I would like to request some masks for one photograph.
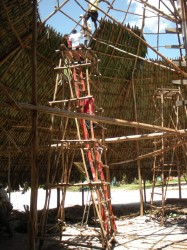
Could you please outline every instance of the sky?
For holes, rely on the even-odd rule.
[[[42,0],[38,0],[39,11],[42,22],[55,10],[55,6],[58,6],[58,1],[60,5],[67,1],[67,3],[60,10],[65,13],[65,15],[59,11],[49,19],[46,23],[54,28],[55,30],[63,35],[65,34],[69,34],[74,27],[75,29],[76,23],[66,16],[67,15],[69,16],[78,22],[80,19],[80,15],[86,12],[88,3],[84,0]],[[145,17],[144,33],[157,33],[159,29],[159,33],[163,33],[158,36],[154,34],[144,34],[145,39],[151,46],[155,48],[166,57],[171,58],[175,58],[179,56],[179,49],[166,49],[164,45],[178,45],[178,38],[176,34],[165,34],[165,28],[175,28],[176,24],[166,19],[161,17],[159,18],[155,11],[147,7],[145,13],[146,19]],[[111,9],[108,14],[112,17],[119,22],[122,22],[126,16],[124,25],[129,23],[132,26],[137,25],[141,30],[142,24],[142,17],[144,9],[142,4],[137,0],[108,0],[108,2],[113,3],[114,10]],[[161,2],[160,10],[167,14],[171,16],[171,11],[173,11],[173,8],[170,4],[169,0],[162,0],[166,5],[165,7]],[[99,6],[103,11],[108,12],[108,5],[102,1]],[[157,56],[152,50],[148,50],[147,58],[157,58]],[[149,4],[158,8],[159,0],[148,0]],[[99,10],[99,19],[105,15]],[[124,12],[128,10],[130,12],[135,14],[127,14]],[[94,32],[94,26],[92,22],[92,28]],[[157,24],[159,19],[159,25]]]

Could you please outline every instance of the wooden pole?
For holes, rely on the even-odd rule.
[[[165,195],[164,191],[165,187],[165,183],[164,168],[164,151],[163,153],[164,147],[164,138],[162,138],[162,143],[161,150],[162,148],[161,159],[161,168],[162,184],[162,212],[161,225],[164,225],[164,221],[165,209]],[[164,126],[164,97],[162,93],[161,98],[161,125]]]
[[[11,176],[10,175],[11,161],[11,154],[9,151],[8,158],[8,184],[9,196],[9,200],[11,203],[11,183],[10,178]],[[9,149],[10,147],[10,140],[9,142]]]
[[[32,114],[32,152],[31,159],[32,157],[31,168],[31,193],[30,208],[29,229],[29,248],[30,250],[34,250],[36,249],[35,240],[37,233],[37,203],[38,181],[38,111],[33,109]],[[37,0],[33,0],[33,26],[32,35],[33,33],[32,40],[32,103],[34,106],[37,105],[37,66],[36,57],[37,35]]]
[[[16,103],[21,109],[32,110],[36,110],[40,112],[51,114],[53,114],[60,117],[67,117],[71,118],[84,119],[103,123],[116,125],[123,126],[136,127],[144,129],[157,131],[168,132],[175,134],[180,134],[180,132],[174,129],[169,128],[165,127],[137,122],[124,120],[122,119],[112,118],[100,116],[96,116],[90,115],[83,113],[78,113],[70,111],[64,110],[60,110],[57,108],[53,108],[44,106],[36,105],[25,103],[20,103],[16,102]],[[9,107],[6,102],[0,101],[0,106],[4,106]]]
[[[134,142],[136,143],[137,158],[138,172],[139,187],[140,199],[140,214],[142,217],[144,212],[143,209],[143,197],[142,182],[141,167],[141,163],[140,159],[138,159],[139,154],[140,156],[140,150],[139,141]],[[135,83],[134,78],[136,73],[137,59],[138,58],[135,58],[134,69],[133,67],[132,78],[132,85],[133,97],[134,105],[135,121],[138,122],[137,104],[136,92],[135,87]],[[139,39],[137,51],[136,55],[139,55],[141,43]],[[141,38],[142,36],[142,35],[144,27],[144,21],[145,19],[143,18],[141,31],[140,36]],[[139,132],[139,130],[136,126],[135,128],[135,133],[138,134]],[[145,17],[145,8],[143,12],[143,17]]]

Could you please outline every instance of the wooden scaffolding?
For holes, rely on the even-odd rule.
[[[179,195],[179,199],[182,199],[181,192],[181,178],[182,172],[180,166],[180,160],[178,156],[177,149],[177,142],[182,141],[182,136],[178,135],[170,140],[168,146],[168,139],[163,137],[154,140],[155,151],[161,148],[161,154],[154,157],[153,166],[153,175],[152,190],[150,204],[150,216],[152,216],[152,209],[156,208],[160,208],[161,210],[160,216],[162,226],[166,221],[165,212],[165,208],[166,194],[169,182],[172,172],[176,172],[178,176]],[[155,92],[154,97],[155,105],[157,102],[157,112],[160,116],[155,119],[160,120],[161,126],[165,126],[172,125],[176,131],[180,129],[179,112],[179,104],[183,98],[179,87],[175,89],[158,88]],[[161,206],[157,207],[154,204],[154,195],[161,195],[162,199]],[[161,193],[156,192],[155,189],[156,182],[157,182],[159,177],[161,183]],[[160,100],[160,104],[158,108],[158,101],[156,100]],[[167,120],[171,124],[165,124]],[[166,153],[171,152],[168,154]]]
[[[55,69],[57,72],[53,101],[49,101],[50,105],[59,105],[63,109],[69,110],[75,112],[88,113],[88,119],[79,119],[75,118],[71,119],[67,118],[59,123],[61,131],[61,138],[55,138],[51,132],[51,152],[53,147],[56,147],[57,153],[54,164],[58,165],[60,158],[62,162],[61,167],[61,183],[53,184],[53,178],[49,178],[50,168],[50,163],[48,169],[48,173],[46,183],[46,201],[42,216],[40,227],[40,233],[42,237],[40,247],[41,247],[46,234],[46,223],[51,191],[51,188],[57,188],[61,194],[61,201],[58,208],[57,221],[56,225],[59,229],[61,242],[63,242],[63,230],[65,226],[65,216],[64,209],[67,186],[81,186],[86,187],[90,190],[92,204],[101,229],[101,237],[102,247],[106,249],[110,249],[113,241],[115,240],[116,226],[111,203],[110,186],[109,169],[106,158],[106,146],[104,143],[104,134],[105,128],[101,125],[95,122],[89,120],[89,115],[95,116],[95,100],[91,94],[89,82],[89,72],[99,74],[97,63],[98,59],[91,49],[82,46],[78,48],[69,50],[62,44],[61,49],[57,51],[60,55],[59,65]],[[79,150],[82,158],[82,162],[75,162],[79,169],[85,177],[86,181],[83,183],[71,184],[69,181],[75,154],[75,150]],[[72,122],[74,122],[76,130],[75,138],[66,138],[66,132],[70,123],[72,127]],[[82,220],[82,226],[85,221],[85,217],[89,211],[90,205],[85,204],[85,208]],[[102,131],[102,142],[96,139],[96,128]],[[57,101],[57,95],[60,89],[63,93],[63,99]],[[53,126],[55,117],[51,116],[51,131],[53,130]],[[68,88],[69,96],[65,96],[63,91]],[[65,243],[71,245],[71,241]],[[71,149],[71,154],[67,153]],[[49,155],[49,163],[50,161],[50,153]]]

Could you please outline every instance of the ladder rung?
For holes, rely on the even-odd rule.
[[[165,29],[166,33],[174,34],[181,33],[182,32],[181,28],[167,28]]]
[[[165,48],[171,49],[169,48],[174,49],[183,49],[184,47],[184,45],[165,45]]]
[[[65,183],[51,184],[45,186],[45,188],[54,188],[66,186],[95,186],[99,185],[97,186],[104,185],[110,185],[110,184],[109,182],[105,182],[95,181],[96,182],[91,182],[77,183],[73,184],[69,183]]]
[[[109,166],[107,165],[102,165],[103,167],[109,169]]]
[[[171,61],[177,66],[183,66],[183,67],[187,66],[187,65],[186,61],[173,60],[175,61]]]
[[[179,79],[181,80],[172,80],[172,84],[183,85],[187,85],[187,80],[183,79]]]
[[[94,96],[85,96],[83,97],[75,98],[63,100],[51,101],[48,102],[49,104],[56,103],[68,102],[73,101],[82,100],[86,99],[90,99]]]
[[[70,65],[62,67],[55,67],[54,70],[61,70],[70,68],[74,68],[80,66],[91,66],[92,63],[84,63],[82,64]]]
[[[103,204],[101,203],[106,203],[112,200],[111,199],[110,197],[109,199],[105,200],[103,200],[97,203]]]
[[[176,101],[176,105],[177,107],[182,106],[183,106],[187,105],[187,100],[183,100],[179,101]]]

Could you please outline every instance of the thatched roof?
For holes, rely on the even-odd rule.
[[[31,166],[31,139],[32,133],[31,112],[26,109],[20,109],[20,103],[31,104],[32,88],[31,66],[32,12],[32,7],[29,0],[13,1],[4,0],[0,5],[1,22],[0,31],[1,36],[0,51],[0,97],[1,101],[0,120],[0,145],[1,149],[0,160],[0,180],[6,182],[9,171],[12,186],[16,187],[20,183],[30,180]],[[145,58],[147,49],[142,43],[138,51],[139,41],[135,37],[128,33],[125,28],[109,21],[103,21],[91,40],[90,46],[100,59],[99,66],[100,75],[95,75],[94,69],[90,75],[91,92],[95,98],[96,105],[105,109],[101,116],[135,121],[135,107],[132,82],[134,81],[138,122],[161,125],[159,114],[155,108],[153,101],[154,92],[158,88],[176,88],[171,85],[171,80],[179,78],[177,73],[138,59],[135,66],[136,58],[133,54]],[[55,52],[63,42],[63,38],[52,29],[44,26],[38,22],[37,70],[38,74],[37,84],[38,105],[49,107],[48,102],[53,99],[56,73],[53,68],[58,65],[59,57]],[[135,141],[110,144],[108,145],[107,156],[108,163],[111,167],[111,176],[115,175],[121,177],[125,175],[136,176],[137,156],[137,145]],[[49,155],[51,115],[39,111],[38,127],[39,149],[39,183],[44,185],[49,159]],[[120,136],[147,133],[151,131],[129,127],[103,124],[107,128],[105,136],[110,138]],[[54,148],[51,154],[51,179],[54,174],[54,181],[59,181],[61,177],[60,172],[60,160],[54,165],[54,160],[58,155]],[[139,143],[140,155],[153,151],[154,147],[153,141],[145,141]],[[55,117],[53,132],[57,140],[61,138],[60,123],[65,124],[65,119]],[[75,124],[71,122],[68,129],[66,138],[76,138]],[[172,103],[168,102],[165,111],[168,116],[165,126],[173,127],[172,123],[168,124],[170,119],[169,115],[172,109]],[[147,158],[142,161],[143,169],[152,167],[153,158]],[[62,86],[57,94],[60,99],[62,90],[67,99],[70,91]],[[129,164],[112,165],[113,163],[129,161]],[[181,128],[185,128],[185,121],[181,115]],[[76,151],[75,161],[80,161],[80,155]],[[74,170],[72,178],[79,178],[78,173]],[[100,139],[101,131],[97,128],[96,133]],[[136,27],[132,30],[137,34],[141,33]],[[135,70],[134,79],[131,78],[133,70]],[[66,150],[67,157],[71,158],[69,154]],[[170,150],[168,156],[172,155]]]

